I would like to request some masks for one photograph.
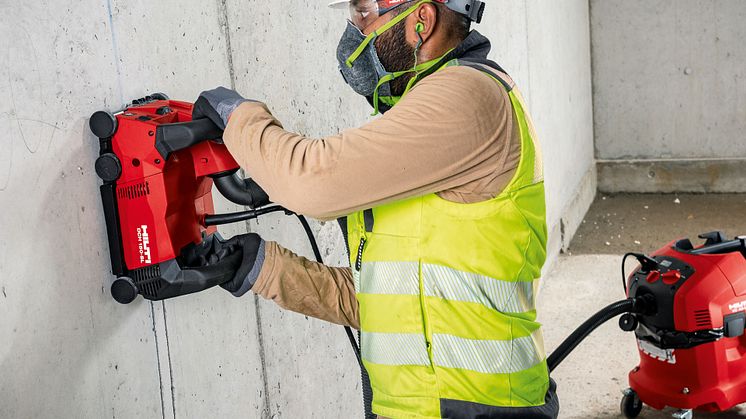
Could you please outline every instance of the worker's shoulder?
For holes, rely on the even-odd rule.
[[[423,79],[418,85],[422,85],[423,90],[436,90],[452,98],[460,97],[469,98],[471,103],[479,106],[491,104],[497,106],[505,104],[509,99],[506,88],[486,72],[472,67],[460,65],[454,65],[442,69]]]

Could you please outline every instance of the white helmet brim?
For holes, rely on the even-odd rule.
[[[331,1],[328,5],[328,7],[336,9],[344,9],[349,7],[350,0],[333,0],[335,1]]]

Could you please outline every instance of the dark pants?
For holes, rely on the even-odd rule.
[[[559,411],[559,401],[556,394],[556,383],[550,379],[550,385],[545,398],[545,404],[541,406],[531,407],[500,407],[484,405],[469,402],[441,399],[441,416],[445,419],[557,419]]]

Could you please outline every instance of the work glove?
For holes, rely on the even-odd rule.
[[[254,102],[253,100],[245,99],[235,91],[226,88],[221,86],[211,90],[203,91],[194,104],[192,115],[192,119],[208,118],[221,129],[225,130],[229,117],[238,106],[245,102]]]
[[[220,250],[217,255],[218,258],[241,251],[242,257],[241,263],[234,276],[231,280],[220,285],[224,289],[230,292],[236,297],[240,297],[251,289],[259,276],[264,260],[264,241],[256,233],[247,233],[249,234],[238,235],[224,242]]]

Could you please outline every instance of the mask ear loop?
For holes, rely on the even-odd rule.
[[[370,115],[373,116],[379,114],[379,90],[382,85],[392,80],[405,74],[410,72],[412,70],[406,70],[402,71],[390,73],[382,77],[379,81],[374,91],[373,98],[374,112]]]
[[[417,75],[421,74],[430,69],[435,64],[441,61],[454,50],[450,49],[442,56],[433,60],[424,63],[418,64],[412,69],[389,73],[381,78],[376,87],[373,94],[374,112],[370,115],[375,117],[379,112],[379,88],[384,84],[392,80],[408,73],[414,72]],[[405,95],[417,81],[417,76],[413,76],[409,81],[405,89]]]
[[[379,114],[379,89],[381,85],[408,73],[414,72],[415,74],[409,82],[405,90],[409,90],[412,81],[415,80],[420,73],[425,68],[420,68],[418,61],[418,53],[421,46],[424,42],[421,33],[425,29],[421,21],[416,24],[415,30],[419,39],[414,50],[414,65],[412,69],[391,73],[381,78],[374,91],[373,99],[374,105],[374,112],[372,116]]]

